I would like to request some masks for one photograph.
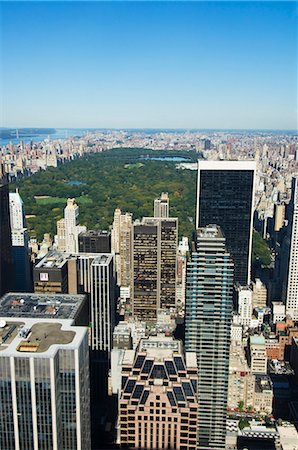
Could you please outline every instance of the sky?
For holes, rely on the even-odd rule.
[[[112,128],[217,128],[297,129],[297,5],[293,2],[184,2],[24,2],[2,1],[0,5],[1,35],[0,71],[1,127]]]

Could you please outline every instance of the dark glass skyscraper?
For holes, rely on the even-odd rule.
[[[234,263],[235,268],[234,275],[234,281],[242,285],[246,285],[250,283],[250,274],[252,242],[254,187],[255,165],[255,161],[198,161],[197,211],[197,215],[196,224],[197,228],[205,226],[209,224],[215,224],[219,225],[226,239],[227,250],[231,253]]]
[[[214,450],[225,449],[226,425],[226,415],[228,387],[230,334],[232,313],[233,263],[230,255],[226,249],[224,238],[219,227],[211,225],[207,227],[198,229],[193,244],[193,250],[191,260],[187,266],[186,294],[185,341],[185,350],[196,352],[198,369],[198,450]]]
[[[9,206],[9,194],[8,185],[5,178],[0,178],[0,295],[10,290],[14,290],[14,272],[12,252],[11,233],[10,223]]]

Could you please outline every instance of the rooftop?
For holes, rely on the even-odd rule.
[[[197,232],[197,238],[211,238],[209,239],[216,238],[223,238],[223,235],[221,230],[219,226],[215,224],[211,224],[204,227],[198,228],[196,234]]]
[[[61,346],[73,349],[78,347],[81,341],[87,333],[87,327],[73,326],[71,320],[58,320],[54,319],[49,322],[47,319],[16,319],[10,320],[10,318],[6,317],[0,321],[0,356],[29,357],[41,354],[54,355]]]
[[[263,335],[254,335],[250,337],[250,344],[253,345],[265,345],[265,339]]]
[[[1,317],[26,318],[67,319],[75,319],[85,299],[85,295],[55,294],[15,293],[8,293],[0,298],[0,305]]]
[[[106,236],[110,236],[111,233],[109,231],[105,230],[87,230],[89,231],[82,232],[78,235],[82,237],[93,237]]]
[[[208,160],[199,160],[198,163],[198,169],[201,170],[233,170],[242,171],[255,170],[256,168],[256,164],[254,160],[218,160],[214,161]]]

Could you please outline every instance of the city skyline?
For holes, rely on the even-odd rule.
[[[3,23],[2,55],[3,67],[2,82],[3,92],[2,125],[8,127],[45,126],[83,128],[141,128],[296,129],[296,73],[296,6],[294,2],[88,2],[19,2],[7,2],[1,4]],[[26,23],[26,34],[14,33]]]

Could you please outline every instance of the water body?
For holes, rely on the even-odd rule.
[[[173,156],[174,157],[169,156],[161,157],[154,157],[146,156],[148,157],[143,157],[138,159],[144,160],[148,160],[163,161],[184,162],[190,162],[191,160],[190,158]]]
[[[79,181],[65,181],[65,184],[77,186],[81,185],[85,185],[86,183]]]
[[[76,136],[81,137],[86,133],[87,129],[55,129],[55,132],[51,134],[36,134],[32,135],[28,134],[24,135],[19,131],[19,138],[0,138],[0,147],[9,144],[10,142],[14,144],[19,144],[21,140],[25,143],[30,143],[31,141],[35,142],[41,142],[46,139],[53,140],[65,139]]]

